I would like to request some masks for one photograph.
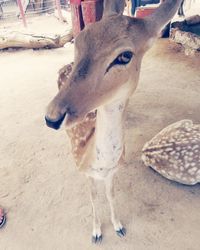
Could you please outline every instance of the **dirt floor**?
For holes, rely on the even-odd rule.
[[[0,53],[1,74],[0,79],[0,173],[0,205],[6,209],[8,219],[6,227],[0,231],[0,250],[88,250],[93,249],[120,250],[199,250],[200,242],[200,185],[189,187],[170,182],[143,165],[140,158],[142,145],[168,124],[187,118],[199,123],[200,97],[200,57],[186,57],[177,46],[172,45],[168,40],[159,40],[144,58],[141,73],[140,83],[130,102],[126,123],[126,162],[125,167],[120,169],[115,180],[116,198],[118,202],[118,209],[121,219],[127,230],[127,236],[123,239],[118,238],[113,230],[109,216],[109,210],[105,197],[102,197],[101,217],[102,217],[104,238],[101,246],[94,246],[90,243],[92,227],[92,214],[86,178],[76,170],[69,152],[65,131],[54,131],[46,127],[44,121],[45,108],[57,91],[56,81],[58,68],[73,60],[73,45],[69,45],[64,48],[53,50],[41,50],[37,51],[29,50],[9,51]]]

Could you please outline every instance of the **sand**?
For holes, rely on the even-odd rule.
[[[45,108],[57,91],[56,81],[59,68],[73,60],[73,45],[69,45],[65,48],[50,50],[25,50],[2,52],[0,56],[1,73],[0,78],[0,169],[0,205],[5,208],[8,220],[5,228],[0,230],[0,250],[88,250],[92,249],[115,250],[199,250],[200,242],[200,185],[190,187],[178,184],[167,180],[143,165],[140,158],[142,146],[159,131],[166,126],[181,119],[192,119],[196,124],[200,122],[199,112],[200,108],[200,57],[187,57],[174,45],[167,40],[159,40],[153,48],[146,55],[143,61],[139,86],[131,99],[128,109],[126,123],[126,165],[117,172],[115,180],[116,199],[118,203],[117,209],[121,219],[127,230],[127,236],[122,239],[117,237],[110,222],[109,208],[104,195],[102,198],[101,217],[103,224],[103,241],[100,247],[91,245],[92,219],[92,212],[86,178],[76,170],[70,154],[65,131],[54,131],[46,127],[44,121]]]

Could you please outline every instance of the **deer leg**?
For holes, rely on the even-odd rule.
[[[117,216],[114,207],[114,194],[113,179],[113,175],[108,177],[107,177],[105,181],[106,192],[106,196],[109,203],[111,214],[111,220],[115,230],[118,236],[122,237],[126,235],[126,230],[122,225]]]
[[[91,178],[89,178],[90,190],[90,196],[92,205],[93,215],[93,226],[92,239],[92,243],[98,244],[101,243],[102,239],[101,227],[101,223],[98,214],[98,198],[97,181],[95,179]]]

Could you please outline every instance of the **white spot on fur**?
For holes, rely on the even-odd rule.
[[[195,167],[194,167],[188,170],[188,172],[189,174],[194,175],[195,171],[196,173],[197,168]]]

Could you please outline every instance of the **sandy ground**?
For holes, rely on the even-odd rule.
[[[189,58],[166,40],[159,40],[144,58],[139,86],[137,90],[131,99],[126,122],[126,164],[117,174],[115,181],[116,196],[120,217],[127,230],[127,236],[123,239],[118,238],[113,230],[109,216],[109,210],[105,197],[102,197],[101,215],[103,223],[104,240],[100,247],[92,245],[90,241],[92,228],[92,214],[86,178],[76,171],[70,155],[65,132],[61,131],[56,132],[46,127],[44,121],[45,107],[57,91],[56,81],[58,68],[73,60],[73,45],[69,45],[65,48],[39,51],[28,50],[1,52],[0,57],[1,72],[0,79],[0,168],[0,204],[6,209],[8,221],[6,227],[0,231],[0,250],[88,250],[93,249],[120,250],[199,250],[200,242],[200,185],[189,187],[170,182],[143,165],[140,159],[142,145],[164,127],[169,124],[182,119],[188,118],[200,123],[199,109],[200,105],[200,57]]]

